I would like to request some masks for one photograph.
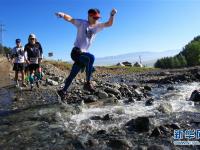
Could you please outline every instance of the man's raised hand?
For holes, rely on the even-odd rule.
[[[114,16],[117,12],[117,11],[114,7],[111,12],[111,16]]]
[[[63,12],[62,12],[55,13],[56,16],[60,18],[64,18],[64,14],[65,15]]]

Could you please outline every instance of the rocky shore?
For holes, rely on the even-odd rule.
[[[0,92],[4,91],[4,98],[6,94],[6,101],[1,94],[0,113],[0,149],[5,150],[17,149],[32,150],[69,150],[73,149],[82,150],[92,150],[96,149],[109,150],[113,149],[126,150],[155,150],[170,149],[179,150],[200,149],[200,145],[193,145],[183,146],[174,145],[174,130],[179,130],[200,129],[200,111],[199,103],[200,99],[193,97],[193,99],[189,98],[193,91],[189,93],[189,97],[184,97],[180,103],[184,105],[180,111],[173,103],[177,104],[176,96],[183,93],[179,88],[194,83],[198,85],[200,78],[200,67],[171,70],[156,70],[134,73],[127,73],[123,67],[119,68],[107,68],[99,67],[94,74],[93,84],[97,90],[93,93],[83,90],[84,74],[80,74],[74,81],[69,90],[67,99],[62,103],[56,93],[56,90],[63,86],[64,79],[68,75],[69,71],[60,69],[51,64],[46,63],[42,66],[45,74],[44,79],[40,84],[39,89],[35,86],[32,92],[29,87],[21,89],[10,86],[1,88]]]

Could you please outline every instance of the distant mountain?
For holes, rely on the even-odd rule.
[[[147,52],[149,51],[143,52],[137,52],[124,54],[120,55],[104,57],[100,58],[96,58],[95,63],[94,65],[99,66],[115,65],[116,64],[120,62],[126,61],[133,62],[131,63],[139,62],[139,58],[140,56],[143,65],[149,66],[153,66],[156,61],[160,58],[169,56],[173,56],[179,53],[181,51],[179,50],[166,50],[168,51],[158,52]]]

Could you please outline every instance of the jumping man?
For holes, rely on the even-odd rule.
[[[100,11],[97,9],[89,9],[88,12],[88,20],[77,19],[73,19],[70,15],[60,12],[56,13],[56,16],[60,17],[76,26],[77,28],[77,33],[76,42],[75,40],[74,46],[71,52],[71,57],[74,62],[70,73],[65,82],[65,85],[63,89],[58,91],[59,96],[63,99],[64,99],[67,93],[67,90],[71,83],[78,73],[83,67],[86,67],[86,82],[84,86],[85,89],[89,91],[94,92],[95,90],[90,81],[93,69],[93,65],[95,57],[90,53],[88,51],[89,46],[90,46],[94,39],[96,34],[102,30],[103,28],[112,26],[114,19],[115,14],[117,13],[117,9],[113,9],[110,14],[110,17],[108,21],[104,23],[99,23],[98,20],[101,16],[100,15]]]

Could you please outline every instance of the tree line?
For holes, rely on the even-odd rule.
[[[157,60],[155,64],[153,65],[157,68],[169,69],[174,68],[178,68],[189,67],[193,66],[200,65],[200,36],[198,36],[196,37],[186,45],[180,53],[172,57],[165,57]]]
[[[12,48],[4,46],[3,47],[0,43],[0,54],[9,54],[11,52]]]

